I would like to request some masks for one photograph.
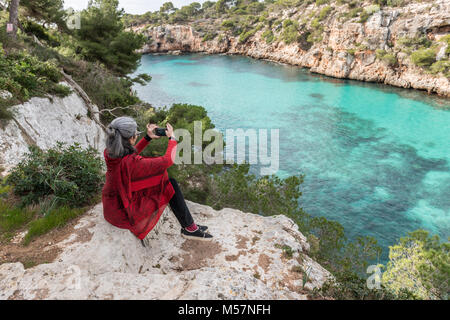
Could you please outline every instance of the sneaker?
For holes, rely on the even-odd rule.
[[[190,232],[184,229],[182,229],[181,233],[182,237],[186,238],[187,239],[197,240],[204,241],[211,241],[213,237],[213,236],[203,231],[198,228],[196,231],[192,232]]]
[[[208,226],[198,225],[197,223],[197,227],[200,228],[198,229],[204,232],[208,230]],[[181,233],[182,231],[182,230],[185,228],[181,228]]]

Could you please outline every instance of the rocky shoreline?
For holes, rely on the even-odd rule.
[[[242,55],[257,59],[263,59],[307,68],[312,72],[333,77],[380,83],[405,88],[424,90],[445,97],[450,97],[450,80],[441,73],[434,75],[413,64],[409,55],[403,51],[391,49],[400,38],[415,36],[424,30],[428,38],[438,40],[448,34],[450,27],[450,4],[443,1],[436,1],[435,5],[415,3],[402,8],[386,8],[372,14],[364,24],[352,21],[342,22],[335,16],[331,16],[323,22],[326,27],[322,41],[315,43],[309,48],[300,43],[286,44],[282,41],[267,43],[263,36],[263,30],[258,31],[244,43],[227,31],[217,31],[218,35],[212,40],[205,41],[203,34],[189,25],[136,26],[132,28],[135,32],[144,34],[148,40],[141,50],[142,53],[169,53],[173,54],[188,53],[229,54]],[[397,62],[394,67],[377,58],[376,50],[385,50],[394,54]],[[444,52],[449,44],[442,41],[437,49],[440,52]],[[291,20],[298,14],[306,15],[307,13],[288,12]]]

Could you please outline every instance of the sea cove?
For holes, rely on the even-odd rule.
[[[309,213],[335,220],[343,224],[349,236],[366,235],[374,236],[385,249],[407,232],[423,227],[446,238],[450,229],[450,113],[448,100],[428,96],[422,92],[394,88],[384,85],[334,79],[313,74],[304,69],[236,56],[207,56],[203,55],[169,56],[144,55],[137,73],[148,72],[154,79],[146,86],[135,85],[139,97],[157,107],[168,106],[176,102],[203,105],[219,130],[223,131],[229,128],[280,129],[280,169],[277,174],[281,177],[302,173],[306,175],[300,205]]]

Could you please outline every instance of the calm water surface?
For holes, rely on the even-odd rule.
[[[352,81],[333,79],[312,74],[303,69],[235,56],[154,56],[148,55],[142,57],[142,63],[137,73],[147,72],[154,78],[148,85],[135,87],[140,98],[157,106],[169,106],[176,101],[204,106],[218,129],[235,128],[280,128],[280,169],[277,174],[281,177],[302,173],[306,174],[300,206],[311,214],[339,221],[351,238],[360,235],[374,236],[384,248],[394,243],[409,231],[424,228],[445,238],[450,236],[450,101],[428,96],[420,92]]]

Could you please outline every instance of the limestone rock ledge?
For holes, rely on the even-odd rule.
[[[14,114],[14,118],[5,124],[0,124],[0,167],[5,170],[4,174],[22,160],[24,154],[28,152],[28,145],[36,145],[43,149],[47,149],[54,146],[58,140],[69,144],[78,143],[84,148],[91,146],[101,152],[104,150],[105,133],[101,127],[93,120],[89,114],[88,108],[82,98],[74,91],[68,96],[63,98],[55,97],[51,100],[47,98],[34,97],[22,104],[10,107]],[[98,113],[91,116],[98,117]],[[61,84],[67,84],[63,81]]]
[[[216,239],[210,243],[183,239],[180,235],[180,227],[172,212],[167,208],[156,229],[149,234],[150,248],[145,248],[129,231],[113,227],[104,220],[100,203],[78,221],[73,233],[64,240],[55,244],[63,251],[54,261],[27,269],[20,263],[5,263],[0,266],[0,299],[284,299],[307,299],[307,291],[322,285],[330,274],[307,255],[309,245],[292,220],[282,215],[265,217],[232,209],[214,210],[210,207],[188,202],[189,207],[197,223],[206,224]],[[302,274],[299,265],[310,276],[304,288],[302,284]],[[283,253],[282,246],[289,246],[294,253],[291,257]]]

